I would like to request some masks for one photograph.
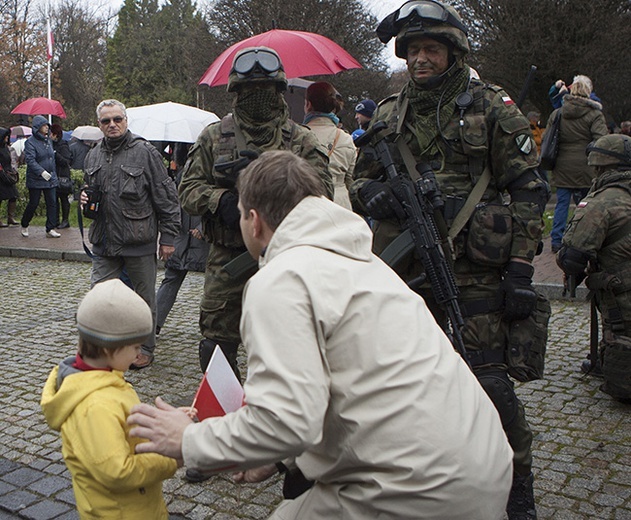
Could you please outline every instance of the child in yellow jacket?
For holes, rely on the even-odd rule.
[[[130,437],[126,420],[132,407],[140,402],[135,391],[122,375],[135,360],[143,342],[150,335],[153,325],[151,310],[142,298],[117,279],[99,283],[85,295],[77,310],[77,326],[79,330],[78,354],[65,360],[51,371],[42,393],[41,405],[49,427],[61,432],[63,456],[72,478],[77,507],[81,519],[169,519],[162,491],[162,481],[173,476],[177,468],[177,461],[157,454],[135,454],[135,446],[143,440]]]

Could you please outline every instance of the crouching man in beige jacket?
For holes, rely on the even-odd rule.
[[[258,260],[260,269],[245,286],[241,333],[248,356],[248,375],[245,383],[246,405],[236,412],[194,423],[182,412],[157,399],[158,408],[143,404],[135,407],[129,419],[133,434],[150,440],[137,446],[139,452],[157,452],[183,461],[186,466],[207,472],[239,472],[236,479],[248,481],[273,474],[277,461],[297,466],[315,486],[294,500],[284,500],[271,518],[294,519],[412,519],[489,520],[503,518],[512,479],[512,453],[494,406],[434,320],[423,300],[371,251],[371,232],[363,219],[326,199],[323,183],[306,161],[286,151],[266,152],[241,173],[238,183],[241,231],[250,254]]]

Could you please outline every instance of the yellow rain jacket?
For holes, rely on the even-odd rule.
[[[135,454],[135,446],[143,440],[130,437],[126,420],[132,407],[140,402],[135,390],[124,378],[122,372],[96,370],[83,372],[72,368],[73,357],[67,359],[52,370],[43,390],[41,404],[47,422],[52,429],[62,432],[62,453],[72,478],[77,507],[81,519],[123,519],[127,520],[168,519],[168,514],[162,493],[162,480],[172,477],[178,467],[176,461],[158,454]]]

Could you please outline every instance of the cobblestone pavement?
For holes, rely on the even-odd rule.
[[[73,353],[76,343],[74,317],[77,305],[88,286],[90,265],[86,263],[18,258],[0,258],[0,274],[3,290],[3,309],[0,315],[0,368],[3,377],[0,392],[0,518],[63,519],[77,518],[69,475],[62,460],[59,435],[47,427],[39,407],[40,392],[48,373],[58,361]],[[581,375],[577,368],[588,350],[589,307],[582,301],[556,300],[553,304],[545,379],[518,386],[518,393],[525,405],[534,433],[535,491],[540,519],[570,520],[589,519],[631,520],[631,406],[618,403],[599,391],[599,380]],[[197,310],[204,277],[198,273],[190,273],[185,280],[176,304],[160,335],[154,365],[142,371],[127,373],[144,403],[159,395],[175,405],[190,404],[200,378],[196,349],[198,341]],[[209,519],[217,520],[266,518],[280,499],[280,483],[278,479],[257,485],[235,486],[228,477],[216,477],[202,484],[191,484],[182,479],[183,469],[165,483],[164,490],[172,518]]]

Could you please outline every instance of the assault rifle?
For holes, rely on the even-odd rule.
[[[434,173],[429,165],[421,163],[416,166],[421,177],[415,182],[399,173],[394,164],[391,154],[383,136],[377,135],[388,127],[384,121],[380,121],[355,140],[355,144],[370,154],[371,147],[385,169],[391,188],[396,200],[393,208],[404,230],[404,234],[409,233],[413,247],[423,263],[425,274],[409,283],[412,288],[429,280],[434,298],[446,314],[448,321],[446,333],[455,348],[470,367],[461,332],[464,322],[457,299],[459,292],[451,265],[444,252],[441,238],[433,212],[442,208],[443,202],[436,181]]]

